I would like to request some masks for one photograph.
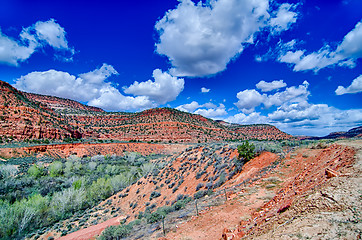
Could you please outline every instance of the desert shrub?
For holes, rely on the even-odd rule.
[[[173,204],[172,203],[172,208],[176,211],[177,211],[185,207],[186,204],[191,201],[191,197],[185,196],[184,197],[182,200],[179,200]]]
[[[196,180],[197,179],[201,178],[202,175],[206,173],[206,171],[205,170],[198,172],[195,176]]]
[[[255,155],[254,150],[255,150],[255,146],[247,141],[246,140],[243,144],[238,146],[237,148],[239,156],[239,159],[243,158],[246,162],[252,159]]]
[[[153,200],[151,199],[156,198],[162,195],[161,194],[161,193],[156,191],[154,191],[150,194],[150,198],[148,199]]]
[[[147,174],[152,173],[153,169],[154,171],[155,165],[154,163],[146,163],[142,165],[141,164],[140,170],[141,168],[141,175],[144,176],[149,175]]]
[[[18,173],[19,172],[16,166],[12,165],[0,165],[0,180],[6,178],[11,177],[15,177]]]
[[[173,188],[175,184],[175,182],[173,182],[167,186],[169,187],[167,188]]]
[[[196,187],[196,191],[200,191],[198,190],[200,189],[205,186],[204,185],[203,183],[199,183]]]
[[[206,195],[207,193],[207,191],[203,190],[201,190],[197,192],[194,194],[194,199],[198,199]]]
[[[94,171],[96,169],[97,165],[97,163],[95,162],[89,162],[88,164],[88,168],[90,171]]]
[[[162,220],[163,216],[160,212],[156,211],[152,213],[147,215],[146,218],[147,222],[150,223],[154,223],[159,221]]]
[[[107,180],[103,178],[100,178],[96,180],[98,181],[94,181],[87,191],[87,197],[89,201],[94,203],[99,201],[108,197],[112,194],[113,190],[110,180]]]
[[[110,240],[122,238],[126,237],[130,234],[132,230],[132,226],[121,224],[122,225],[115,226],[111,226],[107,227],[97,239],[100,240]]]
[[[58,219],[62,219],[66,217],[70,216],[70,214],[84,207],[86,203],[86,193],[84,189],[79,189],[69,188],[59,192],[55,193],[51,201],[50,206],[51,210],[53,213],[57,218]]]
[[[37,166],[39,165],[32,165],[28,170],[28,174],[33,177],[38,178],[43,175],[44,175],[44,168],[42,167]]]
[[[223,171],[220,175],[219,180],[214,184],[213,188],[217,188],[224,184],[226,179],[226,173],[224,172]]]
[[[61,175],[62,175],[63,171],[63,166],[62,162],[58,161],[56,161],[52,163],[49,166],[49,175],[52,177],[57,177]]]
[[[125,173],[123,174],[116,175],[110,178],[110,183],[114,192],[116,192],[121,190],[130,185],[132,177],[130,174]]]
[[[275,153],[279,153],[283,152],[282,145],[281,143],[273,141],[253,141],[253,143],[252,143],[255,147],[254,152],[256,153],[254,154],[259,154],[265,151]]]

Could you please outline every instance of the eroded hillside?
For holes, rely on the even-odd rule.
[[[84,105],[73,100],[22,92],[17,90],[10,85],[1,81],[0,86],[1,95],[0,100],[0,123],[1,127],[0,134],[6,143],[13,140],[20,141],[34,139],[62,140],[67,139],[91,139],[127,141],[137,141],[177,143],[189,142],[198,143],[253,139],[265,140],[286,139],[293,137],[270,125],[232,125],[206,118],[200,115],[192,114],[169,108],[151,109],[136,113],[118,112],[106,112],[101,109]]]
[[[345,236],[349,239],[357,239],[361,234],[361,201],[360,196],[361,186],[360,161],[361,141],[356,141],[351,144],[339,143],[328,146],[307,146],[300,148],[286,148],[278,155],[266,152],[246,163],[238,161],[235,147],[230,145],[198,146],[193,147],[180,154],[162,160],[163,164],[158,160],[154,163],[159,166],[158,171],[152,171],[136,183],[111,197],[86,213],[67,220],[41,235],[45,239],[50,236],[64,236],[59,239],[88,239],[101,233],[107,226],[123,224],[131,229],[127,234],[127,239],[281,239],[290,239],[302,237],[318,239],[322,236],[337,238]],[[163,232],[162,217],[164,213],[165,235]],[[332,225],[334,231],[328,231]]]

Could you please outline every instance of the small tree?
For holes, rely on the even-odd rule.
[[[56,177],[62,175],[63,171],[63,166],[62,162],[58,161],[54,161],[56,162],[51,163],[49,167],[49,173],[51,177]]]
[[[255,156],[255,151],[254,153],[255,147],[255,146],[247,141],[246,140],[243,144],[238,146],[237,149],[239,154],[238,158],[240,159],[243,158],[246,162],[250,160]]]

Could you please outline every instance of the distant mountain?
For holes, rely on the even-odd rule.
[[[322,139],[330,139],[345,138],[362,137],[362,126],[361,126],[350,129],[346,132],[336,132],[330,133],[330,134],[326,136],[321,138]]]
[[[169,108],[157,108],[135,113],[119,112],[106,112],[99,108],[87,106],[76,101],[50,96],[21,92],[5,82],[0,81],[1,94],[0,99],[0,136],[7,138],[14,138],[19,140],[30,139],[54,139],[77,138],[110,139],[115,139],[125,141],[177,142],[200,142],[248,139],[273,140],[278,139],[288,139],[292,137],[273,126],[264,124],[248,125],[231,124],[221,121],[215,121],[196,114],[192,114]]]

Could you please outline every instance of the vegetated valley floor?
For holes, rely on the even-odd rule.
[[[141,224],[136,225],[126,239],[333,239],[360,239],[362,226],[361,220],[362,206],[361,202],[362,184],[361,174],[362,168],[362,140],[342,140],[328,146],[320,145],[286,148],[279,154],[264,152],[244,165],[241,171],[236,171],[237,152],[234,144],[210,144],[196,145],[183,150],[178,147],[178,152],[162,160],[164,165],[157,174],[149,174],[132,185],[104,201],[94,208],[57,224],[57,226],[43,233],[39,238],[46,239],[52,236],[63,240],[70,239],[94,239],[108,226],[132,221],[138,218],[140,214],[147,212],[156,212],[159,207],[174,205],[177,200],[190,199],[181,209],[168,213],[164,220],[165,235],[163,231],[162,219],[150,222],[141,217]]]

